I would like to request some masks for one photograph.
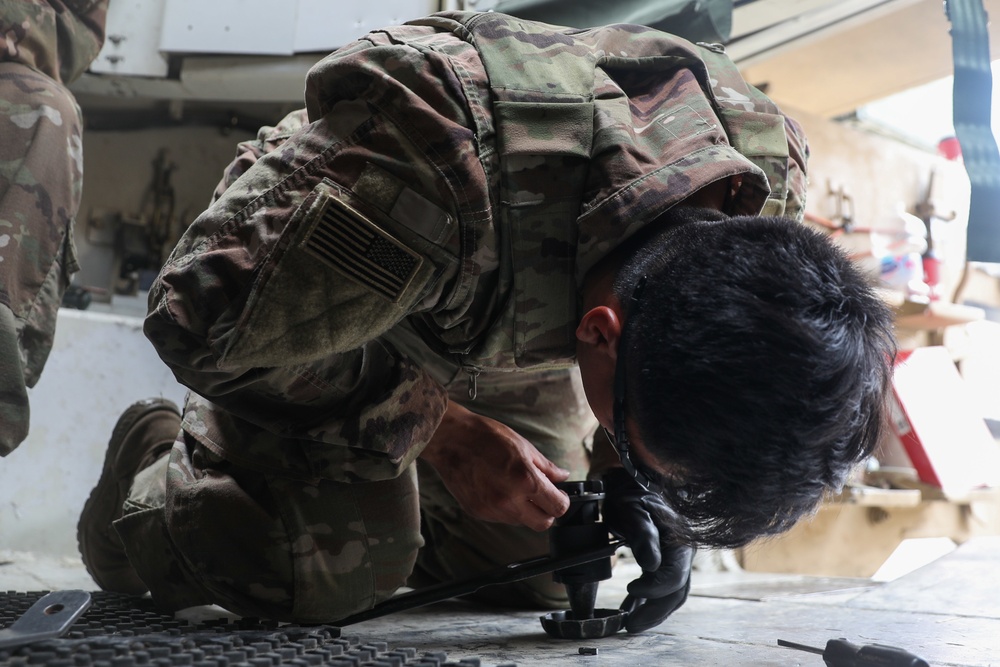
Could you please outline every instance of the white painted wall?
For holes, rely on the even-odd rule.
[[[76,525],[82,505],[98,479],[108,439],[120,414],[137,399],[159,396],[181,403],[185,392],[159,358],[141,332],[142,318],[134,313],[145,311],[136,304],[131,304],[131,315],[60,309],[54,348],[38,384],[30,392],[31,420],[29,437],[18,449],[0,461],[0,550],[28,551],[57,556],[76,555]]]

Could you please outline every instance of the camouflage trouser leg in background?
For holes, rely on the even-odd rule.
[[[397,479],[367,483],[303,482],[285,477],[246,470],[218,458],[182,430],[172,451],[138,476],[125,506],[125,515],[115,524],[132,564],[159,604],[174,609],[211,602],[237,613],[300,622],[329,622],[370,607],[407,582],[418,558],[420,582],[447,581],[548,552],[547,535],[526,529],[476,521],[464,515],[431,471],[420,469],[420,491],[413,466]],[[503,420],[536,444],[544,454],[582,480],[589,460],[585,446],[596,425],[584,397],[576,370],[480,376],[478,398],[469,402],[466,381],[456,382],[453,395],[473,409]],[[547,576],[484,595],[497,602],[537,606],[566,606],[562,591]],[[427,545],[421,535],[421,509]]]
[[[81,113],[71,93],[58,82],[20,63],[0,62],[0,173],[0,457],[9,453],[28,435],[29,409],[26,389],[35,385],[50,352],[61,296],[77,267],[72,239],[72,225],[79,206],[82,183]]]

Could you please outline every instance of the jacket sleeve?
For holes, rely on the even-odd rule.
[[[0,0],[0,27],[5,39],[5,46],[0,52],[0,61],[12,61],[28,65],[65,85],[72,83],[86,70],[97,56],[104,42],[108,6],[109,0]]]
[[[391,124],[364,106],[348,102],[310,124],[300,111],[241,147],[211,205],[185,233],[152,287],[145,333],[180,382],[197,393],[185,417],[185,429],[205,445],[232,460],[256,467],[282,466],[292,476],[350,481],[392,478],[413,461],[436,428],[447,405],[446,392],[421,368],[378,338],[408,314],[435,306],[439,289],[457,263],[447,252],[394,218],[390,188],[373,188],[370,183],[392,181],[376,163],[379,155],[393,155],[410,169],[420,169],[422,155]]]
[[[267,153],[277,149],[293,134],[309,124],[307,111],[303,108],[291,112],[275,126],[265,126],[260,128],[255,138],[238,144],[234,159],[225,169],[223,175],[212,196],[212,203],[219,199],[231,185],[251,167],[260,158]]]

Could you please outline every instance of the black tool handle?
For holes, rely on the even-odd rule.
[[[813,653],[821,654],[825,663],[829,667],[929,667],[928,663],[920,657],[899,648],[878,644],[859,646],[844,639],[832,639],[827,642],[825,649],[820,649],[779,639],[777,645]]]
[[[824,661],[829,667],[929,667],[928,663],[920,657],[900,648],[877,644],[858,646],[843,639],[833,639],[828,641],[823,655]]]

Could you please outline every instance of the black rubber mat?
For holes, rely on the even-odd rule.
[[[38,666],[54,667],[380,667],[480,667],[481,659],[473,657],[450,658],[443,652],[420,652],[413,648],[392,648],[385,642],[342,634],[341,629],[333,626],[304,626],[286,625],[249,618],[235,620],[217,619],[194,623],[159,612],[149,599],[104,592],[94,592],[92,605],[70,628],[64,637],[0,650],[0,664],[4,667]],[[0,629],[10,626],[46,592],[0,592]],[[496,667],[514,667],[512,662]]]

